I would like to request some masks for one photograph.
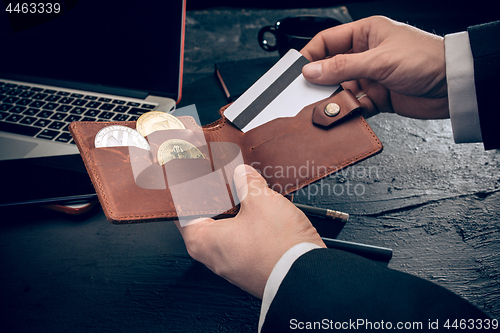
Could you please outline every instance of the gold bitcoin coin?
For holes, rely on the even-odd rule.
[[[172,115],[164,112],[158,111],[152,111],[143,114],[138,118],[136,126],[136,130],[144,137],[154,132],[159,130],[178,129],[185,129],[185,127],[179,119]]]
[[[173,159],[191,159],[206,158],[199,149],[192,144],[186,141],[177,139],[173,139],[163,142],[158,150],[157,156],[158,158],[158,164],[162,165]]]

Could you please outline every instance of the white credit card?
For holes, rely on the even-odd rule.
[[[339,85],[329,86],[319,85],[308,82],[302,75],[302,67],[309,62],[306,58],[301,55],[298,51],[291,49],[267,72],[242,95],[225,110],[224,115],[229,120],[243,132],[247,132],[274,119],[282,117],[292,117],[296,115],[306,106],[331,96],[339,87]]]

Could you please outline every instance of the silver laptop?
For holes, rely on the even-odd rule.
[[[0,12],[0,172],[14,181],[11,186],[0,191],[0,206],[24,203],[59,202],[71,198],[86,198],[95,196],[77,149],[68,130],[68,125],[73,121],[123,121],[136,120],[142,113],[154,110],[169,112],[173,110],[181,95],[185,14],[185,0],[166,1],[146,0],[64,0],[50,7],[37,8],[37,13],[30,13],[30,8],[12,6]]]
[[[66,0],[59,6],[43,9],[44,13],[29,13],[30,9],[13,8],[0,14],[0,39],[2,46],[0,57],[0,160],[6,160],[79,153],[68,131],[68,124],[73,121],[124,121],[137,119],[142,113],[153,110],[171,111],[179,99],[181,87],[183,37],[185,8],[184,0],[170,1]]]

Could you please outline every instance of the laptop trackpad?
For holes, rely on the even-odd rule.
[[[23,158],[31,151],[39,145],[35,143],[0,137],[0,146],[1,147],[0,157],[5,158],[12,159]]]

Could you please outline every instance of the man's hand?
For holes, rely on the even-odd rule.
[[[200,261],[217,274],[258,298],[262,298],[265,285],[275,265],[286,251],[295,245],[304,242],[314,243],[326,248],[317,232],[305,215],[288,200],[281,195],[271,190],[262,176],[252,167],[245,165],[240,165],[235,169],[234,180],[236,189],[241,202],[240,210],[236,217],[222,220],[204,219],[196,220],[186,226],[182,227],[177,223],[179,229],[185,242],[188,253],[196,260]]]
[[[313,63],[303,67],[303,75],[308,81],[319,84],[342,84],[344,88],[351,90],[357,96],[367,94],[359,100],[367,111],[367,117],[382,112],[393,112],[413,118],[431,119],[449,118],[445,65],[444,39],[405,24],[396,22],[384,17],[371,17],[332,28],[318,33],[300,52]]]

